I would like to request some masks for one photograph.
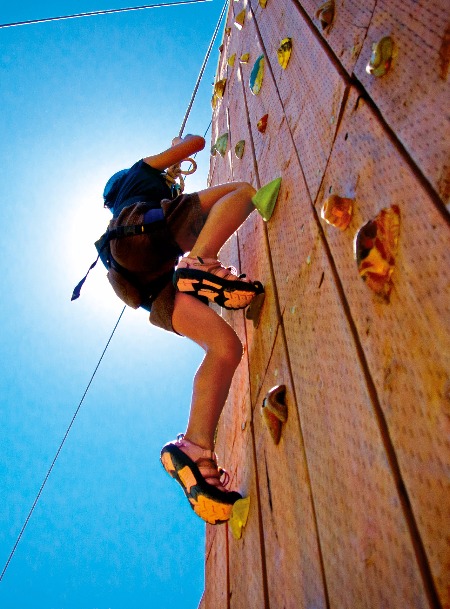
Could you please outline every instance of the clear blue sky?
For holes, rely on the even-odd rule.
[[[123,305],[109,288],[102,265],[92,272],[78,301],[70,302],[71,291],[95,257],[94,242],[109,221],[109,212],[102,207],[101,189],[111,173],[165,147],[177,134],[222,6],[222,0],[206,3],[0,29],[0,196],[2,212],[1,261],[0,424],[0,569],[4,565]],[[1,609],[120,609],[171,608],[196,609],[204,586],[204,525],[190,509],[178,485],[169,478],[158,461],[161,446],[184,429],[188,412],[192,377],[201,359],[201,351],[187,341],[151,327],[144,312],[127,309],[0,587]],[[89,0],[59,2],[3,1],[0,16],[1,23],[132,5],[115,1]],[[217,42],[185,132],[203,133],[211,118],[210,97],[218,60]],[[205,188],[209,162],[208,151],[198,156],[200,170],[186,182],[188,192]]]

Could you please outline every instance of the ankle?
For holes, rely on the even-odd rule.
[[[198,250],[195,248],[188,253],[187,257],[191,259],[197,260],[199,258],[211,260],[217,260],[218,258],[218,252],[209,250],[202,248],[198,249]]]
[[[204,450],[214,451],[214,443],[210,441],[203,436],[201,436],[187,432],[184,435],[184,439],[194,445]]]

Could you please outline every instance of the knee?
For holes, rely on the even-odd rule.
[[[256,191],[250,183],[244,182],[238,182],[237,184],[236,182],[237,189],[241,195],[247,199],[252,199],[252,198],[256,193]]]
[[[212,350],[216,357],[220,359],[223,365],[235,369],[239,364],[243,355],[243,346],[240,340],[233,330],[229,329],[232,331],[223,336],[213,345]]]

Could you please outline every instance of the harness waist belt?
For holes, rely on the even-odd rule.
[[[109,240],[130,236],[149,233],[158,229],[164,221],[165,217],[162,208],[150,209],[144,214],[143,223],[136,225],[122,225],[108,231],[107,234]]]

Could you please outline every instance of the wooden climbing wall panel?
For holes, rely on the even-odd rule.
[[[227,150],[211,156],[209,184],[246,180],[258,188],[280,176],[282,180],[277,205],[268,223],[255,211],[222,249],[221,259],[264,283],[266,296],[258,326],[240,312],[220,311],[245,344],[245,354],[236,374],[218,429],[216,451],[231,475],[232,486],[250,498],[249,518],[240,539],[235,539],[229,526],[207,527],[205,592],[199,608],[324,609],[450,609],[449,475],[450,354],[449,263],[447,202],[448,118],[443,100],[448,91],[448,6],[443,0],[397,3],[387,0],[365,3],[336,1],[332,26],[323,29],[317,14],[321,1],[268,0],[265,9],[258,0],[236,0],[230,4],[215,81],[227,78],[224,93],[214,103],[211,145],[228,132]],[[389,298],[375,294],[360,277],[354,255],[355,239],[360,227],[393,206],[399,210],[400,230]],[[285,384],[288,413],[279,444],[273,442],[260,411],[269,388]],[[374,41],[388,34],[395,40],[395,55],[389,72],[379,79],[365,72]],[[322,204],[331,194],[353,199],[353,218],[344,232],[321,219]],[[265,71],[259,95],[252,94],[249,84],[255,60],[265,56]],[[285,37],[292,38],[292,54],[285,70],[277,61],[277,49]],[[240,30],[233,23],[242,10],[246,18]],[[265,133],[256,124],[267,113],[268,119]],[[243,157],[236,156],[235,145],[245,141]],[[249,54],[248,62],[239,61],[243,54]]]

